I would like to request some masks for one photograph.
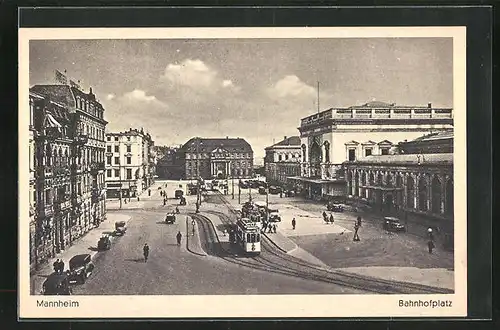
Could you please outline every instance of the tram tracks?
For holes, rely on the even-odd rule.
[[[331,283],[355,289],[377,293],[394,294],[420,294],[424,293],[443,294],[448,294],[453,293],[453,290],[414,283],[389,280],[363,275],[344,272],[345,271],[330,269],[325,269],[301,259],[287,254],[274,245],[267,237],[262,236],[261,242],[262,250],[261,254],[253,258],[248,258],[244,262],[236,261],[245,266],[267,270],[301,278]],[[208,213],[218,216],[225,225],[232,226],[235,221],[225,213],[216,211],[205,211]],[[221,194],[217,195],[223,204],[227,207],[232,216],[236,216],[237,213],[232,206]],[[227,255],[231,255],[230,251],[224,251],[227,260]],[[218,240],[217,234],[213,237]],[[238,259],[233,256],[229,259]],[[209,222],[213,225],[209,219],[205,217]]]

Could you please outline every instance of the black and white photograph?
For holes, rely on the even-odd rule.
[[[20,307],[25,315],[36,317],[151,317],[370,316],[460,316],[466,314],[466,260],[465,77],[465,29],[461,28],[360,28],[130,29],[126,32],[116,29],[20,29],[20,145]]]

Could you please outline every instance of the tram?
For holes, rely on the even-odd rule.
[[[245,253],[252,254],[258,254],[261,252],[260,235],[260,229],[255,223],[251,221],[247,218],[243,218],[238,220],[236,224],[236,242],[242,249]]]

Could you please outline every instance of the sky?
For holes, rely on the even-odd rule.
[[[142,128],[150,133],[156,145],[181,145],[192,137],[243,137],[251,144],[257,162],[261,163],[265,148],[287,136],[299,135],[300,119],[317,112],[317,84],[319,80],[319,99],[320,109],[358,105],[375,100],[403,105],[426,105],[430,102],[437,107],[453,107],[453,46],[451,38],[355,38],[350,39],[318,38],[314,39],[275,39],[81,40],[30,40],[30,85],[55,83],[54,70],[66,71],[69,78],[78,81],[87,93],[90,86],[105,109],[105,119],[109,122],[106,131],[115,132],[133,128]]]

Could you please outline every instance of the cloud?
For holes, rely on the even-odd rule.
[[[302,81],[295,75],[288,75],[278,81],[271,87],[267,89],[268,95],[273,98],[278,97],[278,98],[297,97],[301,98],[306,97],[314,97],[315,93],[315,89]]]
[[[158,102],[161,103],[154,95],[148,96],[145,91],[136,89],[133,90],[133,91],[125,93],[123,96],[123,98],[130,101],[134,101],[150,103],[154,103]]]
[[[107,100],[113,100],[115,97],[115,95],[113,94],[108,94],[106,97]]]
[[[174,87],[186,87],[194,89],[198,92],[203,92],[210,91],[214,92],[222,88],[229,91],[238,91],[241,89],[235,85],[232,80],[219,78],[219,74],[215,69],[208,66],[202,61],[198,59],[186,59],[179,64],[175,63],[168,64],[163,74],[160,78],[161,81],[169,82]]]

